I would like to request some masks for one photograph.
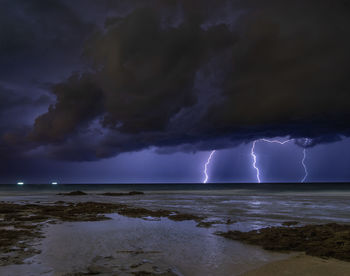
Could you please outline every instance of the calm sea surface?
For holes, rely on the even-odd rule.
[[[230,193],[240,193],[244,192],[251,193],[279,193],[292,192],[317,193],[321,192],[330,193],[350,193],[350,183],[297,183],[279,184],[275,183],[271,184],[248,184],[241,183],[237,184],[61,184],[57,185],[41,184],[29,184],[21,186],[14,184],[0,184],[0,193],[9,192],[24,192],[33,193],[80,190],[91,191],[128,191],[132,190],[147,191],[167,191],[171,192],[186,191],[208,191],[212,192],[219,191],[230,191]]]

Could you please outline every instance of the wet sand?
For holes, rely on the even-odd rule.
[[[302,254],[283,260],[272,262],[259,268],[242,274],[242,276],[269,276],[273,275],[286,276],[295,276],[299,275],[314,276],[346,276],[350,275],[350,262],[346,262],[333,259],[323,259]]]

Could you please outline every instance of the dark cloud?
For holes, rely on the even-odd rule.
[[[51,105],[48,112],[38,117],[35,122],[33,131],[30,135],[30,139],[39,142],[58,142],[64,140],[67,135],[75,132],[79,126],[83,127],[87,123],[98,115],[102,110],[102,97],[101,92],[89,75],[83,75],[81,76],[76,74],[69,78],[69,80],[65,83],[56,85],[52,88],[53,92],[57,98],[57,102],[55,105]]]
[[[52,82],[52,78],[56,81],[67,77],[72,71],[82,67],[80,59],[82,48],[86,39],[93,29],[94,25],[84,19],[69,5],[63,1],[59,0],[52,0],[48,1],[38,0],[29,1],[21,0],[1,0],[0,5],[0,81],[18,84],[20,83],[26,85],[36,83]]]
[[[278,126],[279,129],[286,129],[283,134],[302,135],[312,137],[326,135],[330,132],[343,131],[348,132],[349,122],[344,118],[349,118],[349,57],[348,49],[350,45],[349,34],[349,22],[347,18],[349,11],[342,1],[331,2],[327,1],[311,1],[304,4],[300,1],[295,1],[283,4],[272,1],[273,5],[252,7],[250,13],[246,14],[238,24],[239,39],[232,49],[233,63],[230,73],[230,77],[226,79],[224,86],[224,101],[210,111],[208,118],[218,127],[224,129],[230,129],[235,126],[240,127]]]
[[[50,155],[58,159],[79,160],[93,160],[113,156],[121,152],[135,151],[154,146],[159,147],[164,152],[175,150],[195,151],[229,147],[263,137],[290,136],[296,138],[308,137],[313,139],[312,144],[335,141],[343,135],[349,135],[350,86],[349,82],[350,62],[350,25],[349,6],[347,1],[313,0],[309,1],[253,0],[212,1],[208,0],[128,1],[103,1],[98,5],[101,12],[107,7],[111,9],[104,24],[90,36],[92,29],[87,14],[92,13],[90,8],[84,16],[78,12],[73,4],[69,5],[63,1],[56,1],[57,6],[50,6],[38,0],[24,7],[37,11],[41,18],[46,18],[48,26],[53,26],[53,39],[44,45],[57,44],[56,49],[69,49],[70,44],[78,49],[80,39],[89,37],[84,46],[84,59],[89,68],[82,73],[76,73],[64,82],[54,85],[52,91],[57,100],[46,113],[38,117],[28,137],[29,142],[47,146]],[[27,49],[30,39],[18,41],[18,46],[3,48],[3,54],[10,49]],[[17,41],[8,37],[8,45],[15,45]],[[58,27],[61,17],[62,12],[65,23]]]
[[[39,95],[35,97],[24,96],[15,92],[15,91],[9,88],[4,87],[0,85],[0,113],[4,113],[10,109],[17,108],[22,108],[26,106],[30,106],[33,107],[42,105],[46,105],[51,102],[51,98],[47,95],[45,94]]]

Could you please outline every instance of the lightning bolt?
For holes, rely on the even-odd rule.
[[[276,143],[283,145],[292,141],[294,140],[292,139],[290,139],[285,141],[273,140],[264,139],[254,140],[251,150],[251,154],[253,161],[253,167],[256,171],[256,175],[258,183],[261,183],[260,170],[257,166],[257,156],[255,153],[255,149],[257,141],[258,142]]]
[[[306,180],[308,176],[308,170],[305,162],[306,158],[306,150],[304,147],[303,151],[303,155],[302,164],[305,172],[305,176],[304,177],[301,181],[301,183],[304,183]]]
[[[213,150],[210,154],[206,163],[205,162],[204,173],[205,177],[203,181],[204,185],[205,184],[207,183],[209,178],[207,170],[208,170],[208,167],[214,154],[215,154],[216,150]]]
[[[251,155],[253,159],[253,167],[256,171],[257,177],[258,182],[261,183],[260,175],[260,171],[258,167],[256,165],[257,161],[257,157],[255,153],[255,148],[256,144],[258,141],[259,140],[255,140],[253,143],[253,145],[251,151]]]
[[[307,151],[305,147],[303,150],[303,156],[302,163],[305,173],[304,177],[301,181],[301,183],[304,183],[306,180],[308,176],[308,170],[305,162],[307,157]],[[305,140],[305,146],[309,146],[311,141],[311,139],[307,138]]]
[[[261,183],[261,173],[259,168],[257,165],[257,156],[255,152],[256,144],[259,142],[264,142],[273,144],[274,143],[281,145],[284,145],[295,140],[296,139],[289,139],[284,141],[264,139],[266,138],[263,139],[255,140],[252,145],[251,152],[251,156],[253,160],[253,164],[252,165],[254,169],[255,171],[256,169],[256,176],[258,183]],[[210,154],[204,167],[204,173],[205,179],[204,177],[203,183],[207,183],[209,179],[208,171],[208,167],[210,164],[213,157],[217,150],[213,150]],[[306,163],[307,155],[307,151],[305,147],[303,150],[303,157],[302,162],[301,162],[305,172],[304,178],[301,180],[301,184],[305,182],[308,176],[308,171]],[[306,138],[305,140],[305,144],[306,146],[310,144],[310,139]]]

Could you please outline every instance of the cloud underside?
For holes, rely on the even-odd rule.
[[[135,8],[125,15],[109,17],[103,28],[93,34],[85,43],[83,57],[89,68],[84,72],[75,73],[64,82],[54,85],[51,89],[57,100],[46,113],[37,118],[33,127],[27,134],[27,140],[34,146],[44,145],[52,157],[68,160],[92,160],[114,156],[121,152],[136,151],[154,146],[165,149],[172,148],[178,150],[205,150],[235,146],[243,142],[265,137],[288,136],[296,138],[308,137],[317,142],[328,142],[336,140],[342,135],[349,136],[350,110],[349,74],[350,70],[350,16],[348,1],[272,1],[217,1],[151,1],[149,5],[134,1]]]

